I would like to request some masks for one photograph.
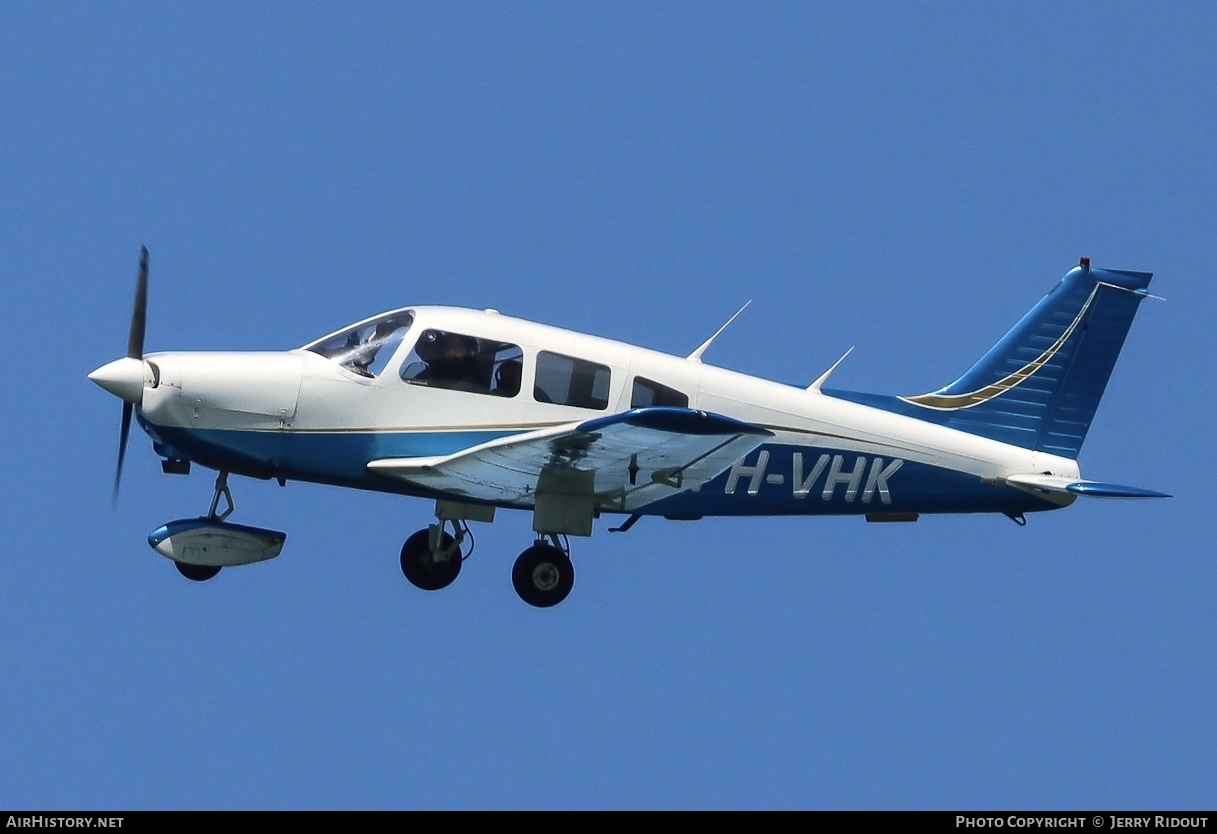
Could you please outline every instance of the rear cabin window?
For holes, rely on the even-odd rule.
[[[545,351],[538,353],[534,398],[539,402],[573,406],[588,409],[607,410],[610,384],[610,369],[606,366],[588,361]]]
[[[517,345],[447,331],[427,330],[420,335],[414,348],[403,364],[401,378],[408,384],[508,397],[514,397],[519,393],[523,366],[521,349]]]
[[[688,395],[680,391],[642,377],[635,377],[633,384],[631,398],[631,408],[643,408],[655,406],[688,407],[689,401]]]

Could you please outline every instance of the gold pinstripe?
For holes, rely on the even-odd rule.
[[[898,397],[903,401],[920,406],[940,410],[955,410],[972,407],[987,402],[1020,384],[1032,376],[1052,359],[1063,346],[1081,322],[1096,296],[1101,285],[1097,283],[1077,315],[1058,339],[1036,358],[1016,371],[993,383],[969,393],[950,395],[931,393],[907,397]]]

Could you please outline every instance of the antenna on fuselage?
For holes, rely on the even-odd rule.
[[[852,345],[840,358],[813,382],[808,386],[806,390],[811,391],[819,391],[824,383],[836,369],[850,354],[855,349]]]
[[[694,351],[686,357],[688,361],[700,363],[702,354],[727,327],[752,303],[750,299],[732,316],[708,339]]]

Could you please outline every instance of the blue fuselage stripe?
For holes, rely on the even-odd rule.
[[[980,485],[978,476],[928,464],[825,447],[766,443],[700,488],[671,496],[641,509],[642,514],[680,517],[750,515],[821,515],[877,513],[1028,512],[1055,506],[1014,488]],[[375,459],[444,456],[524,430],[373,432],[254,431],[166,428],[140,422],[156,443],[207,467],[262,478],[274,477],[409,495],[429,495],[427,491],[368,472],[365,465]]]

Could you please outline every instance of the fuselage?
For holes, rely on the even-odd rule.
[[[1077,477],[1076,461],[1022,448],[812,390],[785,385],[627,344],[484,311],[442,307],[413,307],[382,314],[292,351],[223,353],[170,352],[145,355],[145,385],[136,413],[161,456],[247,476],[313,482],[388,492],[443,497],[367,470],[372,460],[450,455],[490,440],[647,406],[683,406],[723,415],[772,431],[773,437],[707,483],[650,504],[637,512],[679,518],[721,515],[864,514],[876,516],[942,512],[1026,512],[1064,505],[1001,484],[1004,476],[1030,472]],[[462,342],[464,371],[449,370],[439,353]]]

